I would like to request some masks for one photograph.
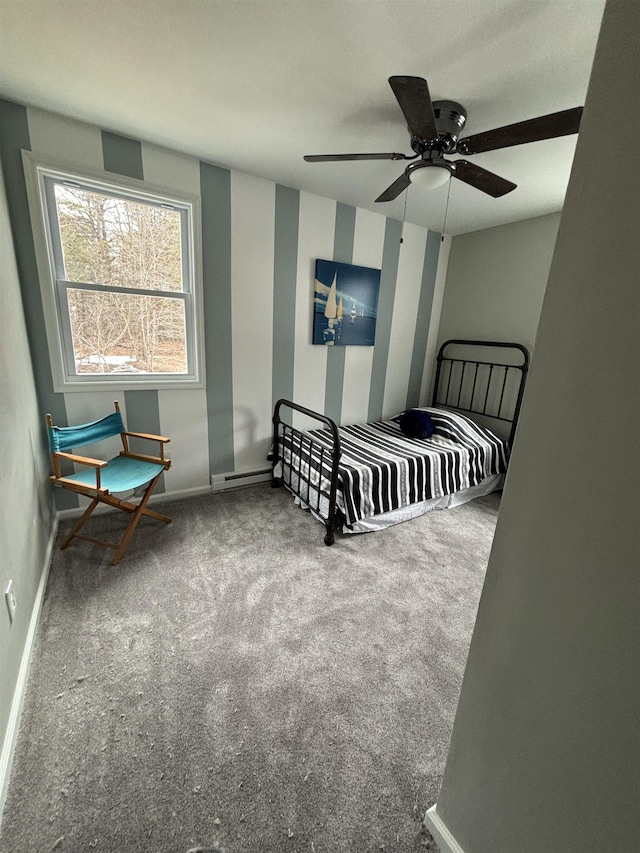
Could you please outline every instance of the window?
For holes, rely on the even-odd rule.
[[[56,390],[87,389],[111,384],[120,387],[172,387],[201,383],[198,323],[199,315],[194,266],[194,225],[196,201],[147,191],[147,186],[124,178],[113,184],[108,176],[98,179],[43,166],[26,153],[32,203],[37,202],[42,240],[33,229],[40,256],[39,267]]]

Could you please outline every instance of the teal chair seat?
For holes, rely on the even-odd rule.
[[[108,465],[100,470],[100,487],[113,493],[126,492],[140,487],[152,480],[165,470],[165,465],[140,459],[134,459],[130,457],[117,456],[108,461]],[[96,484],[96,477],[95,470],[84,470],[73,474],[66,475],[66,479],[94,488]]]

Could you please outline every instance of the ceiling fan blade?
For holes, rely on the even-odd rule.
[[[477,165],[465,160],[459,160],[454,162],[455,168],[453,172],[454,177],[496,198],[503,196],[515,189],[517,185]]]
[[[429,141],[438,137],[438,133],[433,106],[426,80],[420,77],[404,76],[392,76],[388,80],[407,122],[411,135],[421,140]]]
[[[389,153],[348,154],[311,155],[306,155],[302,158],[308,162],[322,162],[337,161],[360,160],[393,160],[412,159],[403,154],[393,152]]]
[[[573,134],[578,132],[583,109],[581,106],[567,110],[558,112],[516,123],[473,135],[459,141],[457,148],[458,152],[464,154],[475,154],[513,146],[521,144]]]
[[[393,200],[399,196],[404,190],[408,188],[411,182],[409,177],[404,172],[400,177],[389,186],[375,201],[378,202],[385,202]]]

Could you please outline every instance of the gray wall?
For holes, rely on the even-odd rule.
[[[48,457],[43,444],[44,436],[43,423],[37,404],[30,355],[28,346],[2,174],[0,170],[0,340],[0,434],[2,438],[2,463],[0,467],[0,498],[2,505],[0,516],[0,741],[3,745],[0,761],[0,815],[15,720],[10,715],[39,584],[47,565],[47,547],[53,528],[51,505],[51,489],[47,481]],[[12,578],[18,607],[13,625],[9,620],[4,594],[8,580]]]
[[[532,353],[560,219],[558,213],[454,237],[452,242],[439,333],[439,342],[452,338],[477,338],[523,343]]]
[[[463,684],[440,796],[428,820],[435,830],[450,832],[448,848],[473,853],[575,853],[597,849],[626,853],[637,850],[640,834],[638,721],[640,717],[638,681],[639,620],[638,451],[639,326],[637,217],[640,204],[639,183],[624,157],[602,157],[602,141],[610,133],[610,115],[625,113],[628,94],[640,88],[636,35],[640,29],[640,9],[632,0],[610,0],[605,11],[575,159],[541,317],[535,355]],[[624,131],[632,138],[639,136],[638,114],[633,113]]]

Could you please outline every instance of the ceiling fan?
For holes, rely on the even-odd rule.
[[[444,155],[461,154],[466,156],[531,142],[578,133],[583,107],[578,107],[515,123],[459,139],[467,118],[466,109],[457,102],[445,100],[432,102],[426,79],[412,76],[391,76],[389,83],[407,122],[414,154],[388,153],[316,155],[304,155],[305,162],[317,162],[358,160],[413,160],[399,177],[377,198],[376,202],[392,201],[417,180],[434,187],[445,183],[452,176],[496,198],[503,196],[516,188],[516,184],[464,159],[452,161],[445,159]]]

